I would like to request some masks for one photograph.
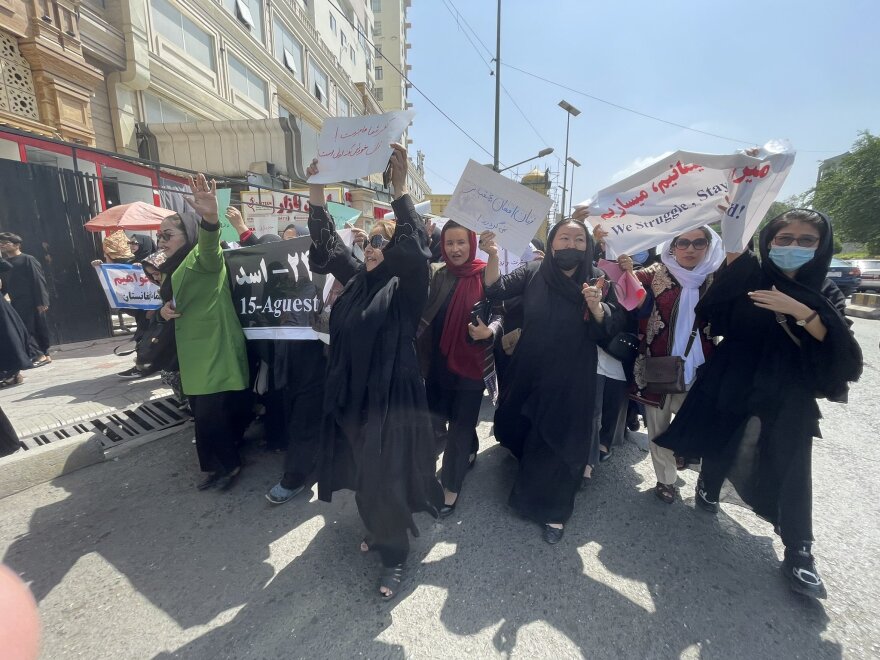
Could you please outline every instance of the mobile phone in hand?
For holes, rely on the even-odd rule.
[[[391,181],[392,165],[390,158],[388,164],[382,176],[383,184],[385,188],[389,187]]]

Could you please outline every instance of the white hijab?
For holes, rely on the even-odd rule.
[[[706,251],[704,258],[692,271],[680,266],[670,251],[672,241],[666,241],[659,247],[662,262],[682,287],[678,305],[677,317],[675,325],[672,355],[683,357],[695,322],[695,309],[700,297],[699,289],[709,275],[713,273],[719,268],[725,257],[720,236],[709,227],[705,227],[711,235],[711,242]],[[706,362],[699,335],[694,342],[692,348],[685,361],[685,382],[689,386],[695,378],[697,368]]]

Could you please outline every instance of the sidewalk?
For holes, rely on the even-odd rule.
[[[134,346],[122,336],[90,342],[62,345],[50,351],[53,362],[47,366],[23,371],[25,382],[21,385],[0,389],[0,406],[9,418],[21,439],[48,430],[86,420],[140,403],[171,394],[171,390],[162,383],[158,375],[142,380],[122,380],[115,375],[133,366],[134,356],[118,357],[112,353],[115,346],[122,344],[126,350]]]

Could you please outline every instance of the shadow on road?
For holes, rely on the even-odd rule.
[[[694,510],[692,493],[671,507],[656,501],[633,466],[645,457],[632,445],[620,446],[580,497],[562,543],[552,548],[541,541],[539,527],[514,516],[504,505],[516,470],[515,461],[498,445],[485,446],[465,486],[456,515],[439,523],[420,515],[421,538],[414,540],[407,585],[396,601],[381,603],[374,590],[379,558],[357,551],[362,531],[352,496],[341,493],[331,505],[299,499],[280,507],[269,507],[262,494],[276,479],[281,457],[271,454],[251,454],[241,483],[231,493],[195,492],[195,453],[186,435],[180,435],[137,450],[118,462],[96,466],[58,479],[54,484],[68,491],[68,498],[35,511],[27,534],[13,542],[3,560],[30,582],[37,600],[43,600],[80,558],[96,552],[130,581],[134,588],[184,630],[209,623],[223,613],[238,609],[230,619],[162,657],[201,658],[299,657],[400,657],[443,653],[419,647],[421,626],[437,639],[436,619],[452,634],[465,637],[493,628],[494,653],[511,653],[535,632],[528,626],[539,621],[556,629],[586,656],[676,658],[689,649],[698,649],[702,657],[841,657],[841,646],[820,639],[829,621],[822,607],[789,594],[779,574],[771,538],[751,535],[723,512],[717,519]],[[408,631],[395,624],[390,637],[407,640],[405,645],[380,640],[394,623],[396,608],[419,625]],[[435,603],[421,585],[439,588],[446,594]]]

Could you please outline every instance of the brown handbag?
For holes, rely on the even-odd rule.
[[[691,350],[698,333],[698,319],[695,318],[694,325],[683,357],[677,356],[668,356],[656,357],[646,356],[644,366],[644,378],[646,382],[645,392],[652,394],[674,394],[686,392],[685,373],[684,367],[685,361]]]

